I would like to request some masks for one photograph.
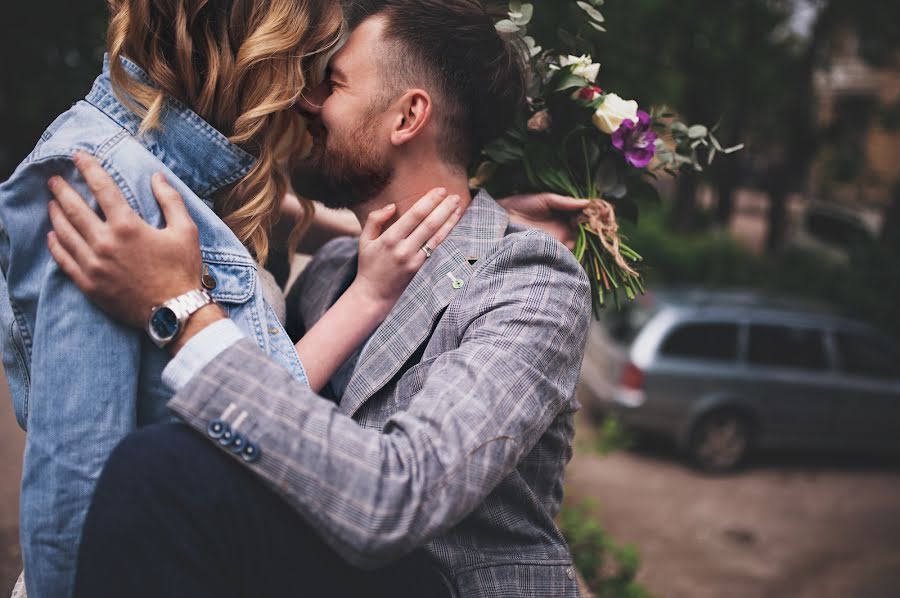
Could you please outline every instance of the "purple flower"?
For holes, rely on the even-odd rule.
[[[627,161],[636,168],[643,169],[651,162],[655,154],[655,143],[658,135],[652,131],[651,119],[648,113],[639,110],[637,113],[638,121],[624,120],[620,126],[612,135],[613,146],[623,152]]]

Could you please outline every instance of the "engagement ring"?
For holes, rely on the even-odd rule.
[[[426,244],[424,244],[421,248],[421,250],[425,253],[426,257],[426,259],[431,257],[433,253],[433,249],[432,249]]]

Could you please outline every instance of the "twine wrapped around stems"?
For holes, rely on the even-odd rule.
[[[638,273],[628,265],[620,250],[621,244],[619,229],[614,207],[608,202],[602,199],[592,199],[590,205],[583,210],[583,220],[592,232],[596,234],[604,248],[620,268],[632,276],[639,277]]]

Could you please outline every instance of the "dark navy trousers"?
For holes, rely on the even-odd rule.
[[[244,597],[439,597],[452,595],[428,558],[419,552],[378,571],[358,570],[339,557],[287,503],[267,488],[245,468],[185,425],[170,423],[143,428],[126,438],[113,452],[102,473],[85,524],[80,547],[75,595],[79,598]]]

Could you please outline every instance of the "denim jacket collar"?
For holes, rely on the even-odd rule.
[[[113,91],[109,71],[109,58],[107,54],[104,58],[103,74],[96,81],[86,100],[130,133],[162,162],[201,198],[207,198],[216,191],[239,180],[249,172],[253,165],[255,158],[234,144],[199,116],[174,98],[168,97],[160,122],[160,127],[143,135],[138,135],[141,119],[118,99]],[[152,85],[151,81],[145,72],[133,62],[121,57],[122,64],[132,77]]]

